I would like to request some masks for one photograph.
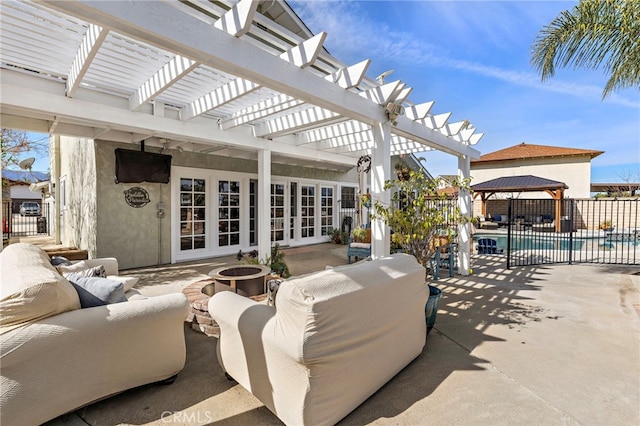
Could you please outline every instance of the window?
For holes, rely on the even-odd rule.
[[[355,203],[356,199],[356,188],[354,187],[343,186],[341,189],[341,202],[340,207],[347,209],[355,209],[356,205]]]

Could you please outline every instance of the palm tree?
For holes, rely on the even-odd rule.
[[[563,11],[547,26],[542,29],[535,39],[531,53],[531,63],[541,75],[543,81],[554,75],[556,66],[563,67],[573,64],[574,68],[582,67],[596,69],[602,66],[609,77],[603,92],[603,99],[614,90],[633,87],[640,88],[640,2],[636,0],[582,0],[571,10]]]

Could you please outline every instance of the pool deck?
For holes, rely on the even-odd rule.
[[[339,423],[343,425],[420,425],[433,424],[456,425],[578,425],[627,425],[640,424],[640,267],[609,265],[542,265],[507,269],[504,255],[473,255],[472,259],[473,275],[442,278],[435,283],[443,292],[436,324],[421,355],[376,393]],[[90,405],[72,414],[52,421],[48,425],[187,424],[243,425],[250,424],[278,425],[280,421],[246,390],[225,378],[216,360],[215,349],[217,339],[186,328],[187,362],[175,383],[169,386],[143,386]],[[237,263],[234,257],[124,271],[143,279],[138,289],[148,296],[175,291],[206,276],[208,271],[227,262]],[[345,246],[321,245],[286,250],[285,260],[296,275],[347,262]]]

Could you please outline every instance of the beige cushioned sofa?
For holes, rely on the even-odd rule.
[[[209,311],[220,326],[221,332],[218,344],[218,359],[224,370],[288,425],[314,425],[335,424],[373,394],[422,352],[426,339],[425,306],[428,296],[428,287],[425,283],[425,270],[411,255],[399,254],[379,259],[330,269],[281,282],[275,301],[275,308],[229,292],[216,293],[209,302]]]
[[[128,301],[82,309],[75,289],[51,264],[48,255],[39,248],[30,244],[20,243],[8,246],[0,254],[1,281],[0,290],[0,423],[9,425],[42,423],[97,400],[136,386],[165,380],[177,374],[184,367],[186,354],[183,323],[188,313],[188,304],[183,294],[173,294],[145,299],[138,294]],[[88,261],[88,266],[104,263],[107,274],[117,279],[117,260],[110,259]]]

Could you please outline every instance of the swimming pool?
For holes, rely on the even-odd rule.
[[[575,251],[581,250],[586,241],[584,238],[573,238],[571,242],[568,236],[555,236],[556,234],[552,234],[554,236],[544,235],[535,235],[528,236],[512,235],[511,244],[511,250],[569,250],[570,248]],[[474,244],[474,249],[477,244],[478,239],[484,238],[488,238],[496,240],[498,248],[502,248],[506,253],[507,247],[507,234],[490,234],[482,233],[473,236]]]

